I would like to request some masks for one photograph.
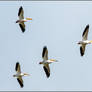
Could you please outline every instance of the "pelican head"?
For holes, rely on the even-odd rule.
[[[77,44],[80,44],[80,42],[77,42]]]
[[[13,75],[13,77],[16,77],[16,75]]]
[[[82,44],[82,41],[78,41],[80,42],[77,42],[77,44]]]
[[[32,18],[26,18],[26,20],[32,20]]]
[[[39,62],[39,64],[43,64],[43,62]]]
[[[25,73],[24,72],[24,76],[31,76],[29,74]]]

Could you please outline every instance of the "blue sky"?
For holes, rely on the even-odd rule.
[[[89,32],[88,39],[92,41],[92,2],[90,1],[37,1],[5,1],[0,1],[0,53],[0,68],[1,72],[0,81],[0,90],[9,90],[7,91],[14,90],[19,90],[42,91],[40,90],[48,91],[48,90],[52,91],[83,90],[92,90],[92,44],[88,45],[86,48],[85,54],[82,58],[80,55],[79,45],[76,43],[82,39],[82,34],[87,24],[89,24]],[[39,65],[39,62],[42,61],[42,51],[44,46],[47,46],[48,50],[48,54],[50,59],[53,58],[58,60],[59,62],[54,63],[50,65],[51,72],[51,76],[47,80],[45,73],[44,73],[42,65]],[[14,22],[18,19],[18,11],[20,6],[23,6],[24,12],[24,16],[26,17],[30,17],[34,20],[25,23],[26,25],[26,29],[25,33],[22,33],[20,27],[19,29],[19,25]],[[24,83],[24,88],[20,88],[20,86],[17,81],[13,76],[13,74],[17,73],[15,71],[15,65],[17,61],[19,61],[21,65],[21,71],[26,72],[30,74],[31,75],[27,77],[23,77]]]

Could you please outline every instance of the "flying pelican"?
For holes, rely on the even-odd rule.
[[[46,74],[47,78],[49,78],[50,74],[50,70],[49,65],[50,63],[57,62],[57,60],[53,59],[48,59],[48,51],[46,46],[44,46],[42,54],[43,61],[41,62],[39,62],[39,64],[43,64],[43,68]]]
[[[15,67],[15,71],[18,73],[12,76],[15,77],[17,77],[17,81],[19,82],[21,89],[24,85],[23,84],[22,76],[29,76],[29,74],[25,73],[21,73],[20,65],[19,62],[17,62]]]
[[[28,20],[32,20],[32,18],[24,18],[24,11],[22,7],[22,5],[19,9],[18,16],[19,16],[19,20],[16,21],[17,24],[18,22],[21,29],[23,33],[24,31],[25,33],[25,26],[24,22],[27,22]]]
[[[80,52],[81,56],[83,56],[85,52],[85,48],[87,44],[91,44],[92,42],[92,41],[87,40],[88,38],[89,25],[88,24],[84,30],[83,34],[82,35],[82,41],[80,41],[77,43],[81,45],[80,48]]]

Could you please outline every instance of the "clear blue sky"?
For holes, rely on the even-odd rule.
[[[77,42],[82,39],[82,34],[87,24],[89,24],[89,32],[88,39],[92,41],[92,2],[90,1],[64,1],[58,2],[50,1],[52,2],[38,1],[34,1],[36,2],[30,1],[0,1],[0,73],[1,71],[0,78],[0,90],[22,90],[39,91],[43,90],[46,91],[50,90],[53,91],[76,90],[92,90],[92,44],[87,46],[86,49],[85,54],[82,58],[80,55],[80,51]],[[47,79],[42,67],[42,65],[39,65],[39,62],[42,61],[42,54],[43,46],[47,45],[48,50],[48,54],[50,59],[53,58],[58,60],[59,62],[51,64],[50,66],[51,72],[51,77]],[[18,24],[14,23],[18,18],[18,11],[20,6],[23,6],[24,10],[24,16],[27,17],[31,17],[33,18],[32,23],[30,21],[25,23],[26,25],[26,30],[24,34],[21,31]],[[17,61],[19,61],[21,65],[21,71],[29,73],[31,75],[28,77],[23,77],[24,83],[24,88],[20,88],[20,86],[17,81],[12,75],[16,73],[15,70],[15,65]]]

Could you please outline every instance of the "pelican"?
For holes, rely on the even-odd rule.
[[[82,35],[82,41],[80,41],[77,43],[81,45],[80,48],[80,52],[81,56],[83,56],[85,52],[85,48],[87,44],[91,44],[92,42],[92,41],[87,40],[88,38],[89,25],[88,24],[84,30],[83,34]]]
[[[24,22],[27,22],[28,20],[32,20],[32,18],[24,18],[24,11],[22,7],[22,5],[19,9],[18,16],[19,16],[19,20],[16,21],[17,24],[18,22],[21,29],[23,33],[24,31],[25,33],[25,26]]]
[[[15,67],[15,71],[18,72],[14,75],[13,76],[13,77],[17,77],[17,81],[19,82],[21,88],[23,88],[24,84],[23,86],[23,82],[22,77],[25,76],[29,76],[29,74],[25,73],[21,73],[20,65],[19,62],[17,62]]]
[[[49,64],[50,64],[54,62],[57,62],[57,60],[53,59],[48,59],[48,50],[46,46],[44,46],[42,54],[43,61],[41,62],[39,62],[39,64],[43,64],[43,68],[46,74],[46,75],[48,79],[50,75],[50,71]]]

